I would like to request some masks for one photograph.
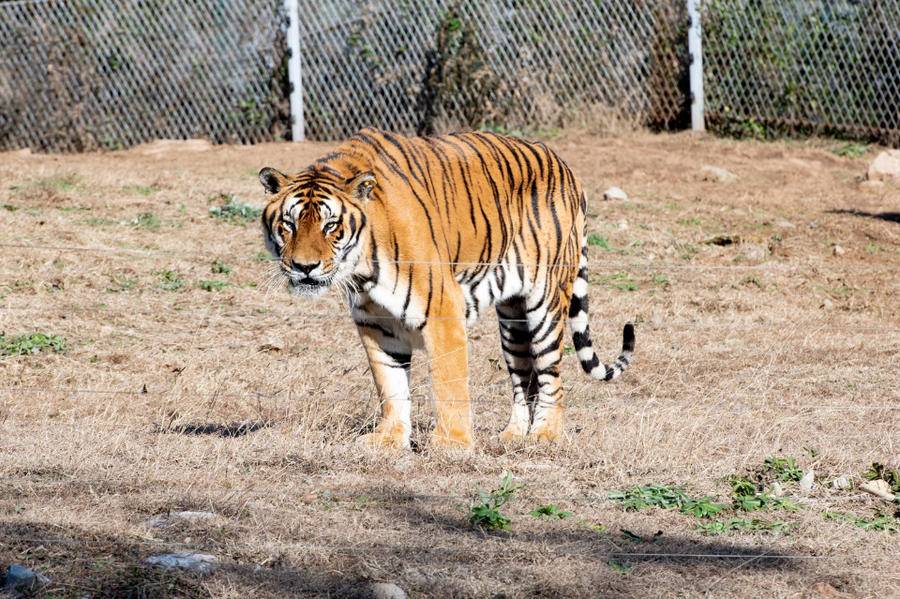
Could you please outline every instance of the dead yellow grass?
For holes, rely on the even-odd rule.
[[[429,385],[421,370],[415,374],[414,453],[381,455],[353,444],[377,413],[365,356],[338,296],[304,302],[262,287],[265,267],[258,227],[223,223],[208,216],[211,203],[220,192],[259,205],[263,198],[254,174],[262,165],[298,170],[330,146],[321,144],[165,149],[71,156],[0,155],[0,327],[8,336],[42,331],[66,338],[67,352],[0,358],[0,564],[26,563],[51,577],[53,596],[217,596],[358,595],[368,580],[393,580],[416,596],[844,596],[888,596],[898,588],[896,536],[822,518],[826,509],[870,516],[882,505],[858,491],[829,489],[827,482],[843,473],[857,478],[873,461],[900,464],[900,399],[897,382],[900,351],[900,191],[860,184],[867,159],[838,158],[825,142],[771,144],[637,134],[618,138],[573,138],[552,142],[585,181],[589,194],[589,229],[611,248],[591,247],[591,309],[595,343],[612,358],[625,320],[637,321],[637,362],[618,383],[604,384],[584,378],[573,355],[566,360],[567,436],[559,447],[502,447],[495,437],[508,416],[510,394],[493,317],[475,326],[470,346],[478,447],[471,455],[434,452],[425,447],[430,422]],[[727,501],[727,477],[753,468],[772,454],[792,455],[820,478],[798,512],[763,515],[791,523],[787,533],[703,536],[695,518],[672,511],[625,513],[605,493],[636,485],[673,482]],[[491,488],[507,468],[526,486],[506,510],[514,520],[510,532],[486,534],[467,526],[468,501],[476,487]],[[209,577],[161,573],[140,564],[149,555],[184,548],[217,554],[223,565]],[[183,509],[214,510],[218,519],[155,530],[144,523],[153,515]],[[575,513],[567,521],[537,521],[527,512],[549,502]],[[701,180],[704,163],[727,168],[739,177],[731,185]],[[602,203],[602,190],[618,184],[632,196],[627,203]],[[164,271],[175,272],[183,287],[166,291]],[[703,243],[717,235],[741,238],[724,247]],[[227,282],[221,291],[203,291],[200,280]],[[216,259],[231,267],[229,274],[211,272]],[[646,540],[628,540],[619,529],[631,530]]]

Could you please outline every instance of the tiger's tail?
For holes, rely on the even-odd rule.
[[[621,352],[615,361],[610,367],[601,363],[592,345],[589,326],[588,307],[587,241],[584,236],[582,244],[579,268],[574,284],[568,314],[573,342],[578,358],[584,371],[594,378],[609,381],[618,378],[629,365],[633,357],[635,339],[634,326],[630,323],[625,324],[623,332],[623,343]]]

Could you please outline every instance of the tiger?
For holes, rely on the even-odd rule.
[[[367,127],[296,174],[288,175],[268,166],[258,172],[268,200],[261,216],[265,244],[278,268],[276,276],[293,295],[318,296],[335,287],[345,291],[350,312],[367,356],[382,409],[376,425],[361,441],[375,447],[410,449],[411,427],[410,366],[414,348],[427,351],[434,401],[434,427],[429,438],[432,446],[473,448],[472,410],[468,382],[467,330],[488,307],[496,310],[502,349],[513,390],[511,415],[500,435],[501,441],[557,442],[564,433],[563,392],[560,379],[564,326],[568,320],[576,353],[583,370],[594,378],[609,381],[618,378],[632,361],[635,339],[633,324],[624,324],[622,351],[611,366],[602,364],[593,348],[588,321],[588,249],[585,232],[586,196],[581,183],[563,160],[543,143],[489,132],[469,132],[430,137],[411,137]]]

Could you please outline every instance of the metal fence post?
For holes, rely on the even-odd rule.
[[[288,74],[290,85],[290,107],[292,126],[292,141],[297,142],[305,140],[303,105],[303,90],[301,74],[301,59],[299,37],[299,27],[298,0],[284,0],[284,5],[288,18],[288,28],[286,34],[289,53]]]
[[[691,99],[691,124],[694,131],[705,131],[703,76],[702,43],[702,27],[699,6],[702,0],[687,0],[687,7],[690,23],[688,34],[688,46],[690,58],[690,66],[689,70]]]

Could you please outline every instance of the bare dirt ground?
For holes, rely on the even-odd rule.
[[[225,222],[209,215],[224,193],[259,207],[264,199],[255,174],[264,164],[295,171],[329,148],[330,143],[217,148],[167,143],[118,153],[63,156],[0,154],[0,329],[7,337],[43,332],[65,338],[65,351],[0,357],[0,565],[22,563],[52,578],[43,595],[56,597],[171,596],[259,597],[301,595],[360,596],[370,581],[394,581],[414,596],[740,596],[869,597],[894,595],[900,582],[895,509],[857,489],[871,463],[900,464],[900,275],[900,190],[860,182],[873,152],[856,159],[835,155],[833,141],[762,143],[637,133],[617,138],[564,138],[550,141],[584,179],[589,195],[594,342],[610,360],[618,350],[623,322],[637,322],[637,361],[621,380],[610,385],[586,379],[572,354],[566,358],[567,437],[559,447],[504,447],[497,441],[511,398],[493,316],[470,331],[478,449],[460,455],[428,450],[429,384],[420,367],[415,377],[415,453],[379,454],[353,444],[376,414],[373,385],[352,323],[337,294],[305,302],[263,287],[265,265],[258,225]],[[708,520],[660,507],[628,512],[606,494],[640,485],[680,483],[687,493],[731,505],[730,476],[753,475],[770,455],[791,457],[817,477],[809,492],[794,482],[780,483],[796,510],[725,511]],[[469,507],[476,488],[493,489],[506,469],[524,486],[502,511],[513,520],[508,531],[488,532],[469,526]],[[221,565],[210,575],[164,572],[142,563],[149,555],[188,550],[215,554]],[[148,519],[177,510],[210,510],[216,518],[157,528]],[[699,525],[742,518],[746,529],[709,535]],[[736,182],[703,181],[703,165],[723,167],[738,176]],[[565,519],[537,519],[528,512],[549,503],[573,514]],[[627,190],[629,202],[603,202],[601,192],[612,184]],[[834,489],[829,481],[847,474],[854,488]]]

